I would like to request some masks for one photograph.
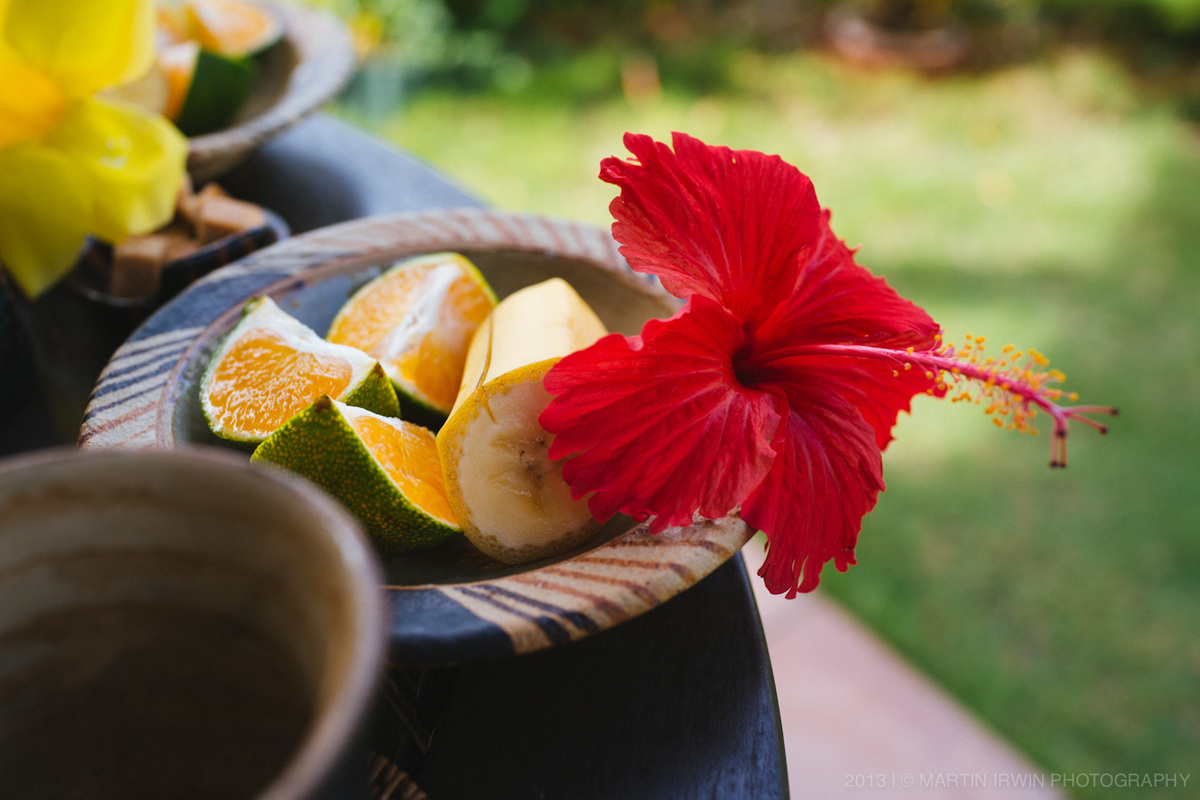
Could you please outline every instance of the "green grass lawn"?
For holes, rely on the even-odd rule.
[[[627,129],[664,137],[678,129],[714,143],[778,153],[811,176],[839,234],[861,249],[858,259],[932,314],[955,342],[969,333],[1044,351],[1085,402],[1116,404],[1123,413],[1106,439],[1077,427],[1068,470],[1050,470],[1048,439],[999,432],[977,407],[919,398],[885,457],[888,490],[863,526],[858,565],[843,576],[829,569],[822,586],[1050,772],[1191,773],[1190,788],[1200,779],[1200,133],[1175,114],[1170,98],[1151,99],[1102,56],[1078,51],[980,76],[925,80],[911,75],[860,73],[813,54],[722,54],[713,86],[674,79],[664,63],[662,93],[630,99],[619,93],[617,56],[599,51],[561,68],[539,72],[514,91],[469,93],[430,88],[407,99],[400,114],[371,124],[500,208],[548,213],[606,224],[613,188],[595,178],[601,157],[624,153],[620,138]],[[1080,798],[1151,797],[1153,791],[1078,790]]]

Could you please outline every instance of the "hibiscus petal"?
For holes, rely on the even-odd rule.
[[[27,297],[36,297],[66,273],[75,261],[89,231],[86,224],[92,202],[86,188],[89,183],[76,164],[62,153],[28,142],[0,150],[0,261]]]
[[[822,569],[831,559],[840,572],[855,563],[854,552],[863,516],[872,509],[883,487],[881,456],[871,428],[849,403],[816,388],[790,401],[791,410],[774,443],[779,453],[768,475],[742,506],[741,517],[767,535],[767,557],[759,573],[771,593],[786,593],[789,598],[817,587]]]
[[[622,511],[639,520],[654,515],[653,529],[692,523],[695,513],[717,519],[736,507],[765,476],[775,456],[772,442],[782,414],[778,395],[741,387],[732,370],[733,355],[742,343],[741,323],[712,300],[697,295],[671,319],[647,321],[640,336],[609,335],[590,347],[563,358],[547,375],[543,384],[554,397],[539,420],[556,437],[550,449],[551,458],[565,458],[564,475],[576,498],[591,494],[588,505],[599,520]]]
[[[92,202],[88,229],[98,237],[111,242],[120,242],[129,235],[146,233],[168,222],[172,217],[185,168],[188,144],[177,129],[163,119],[130,106],[121,106],[98,100],[86,100],[72,104],[46,142],[62,151],[74,160],[87,181]]]
[[[891,441],[893,429],[900,412],[911,410],[911,399],[916,395],[931,392],[938,393],[936,389],[937,379],[920,370],[905,370],[902,366],[886,360],[843,356],[816,356],[811,355],[777,360],[766,379],[767,385],[781,389],[793,407],[802,402],[809,392],[816,390],[840,397],[871,427],[877,448],[884,450]]]
[[[794,382],[806,387],[817,386],[837,394],[859,410],[874,431],[878,448],[887,447],[899,412],[909,410],[912,396],[936,389],[936,377],[919,370],[908,370],[890,360],[815,354],[811,352],[823,345],[848,344],[898,350],[927,350],[937,345],[940,328],[924,310],[899,295],[884,281],[856,263],[853,252],[831,232],[825,212],[819,242],[802,265],[797,291],[773,309],[771,316],[747,332],[748,340],[739,364],[739,374],[751,385],[763,384],[783,388],[794,408],[802,400],[801,389],[790,388]]]
[[[48,73],[74,98],[82,98],[106,87],[129,81],[146,72],[154,56],[155,9],[153,0],[38,0],[34,2],[7,3],[9,7],[3,35],[20,55],[32,65]]]
[[[819,229],[819,205],[810,179],[777,157],[709,145],[677,132],[673,138],[674,150],[643,135],[627,134],[624,142],[637,161],[609,158],[602,161],[600,177],[622,189],[610,207],[615,220],[612,230],[632,268],[658,275],[667,291],[683,299],[696,292],[713,299],[750,324],[793,290],[798,254],[815,242]]]
[[[798,266],[798,278],[794,292],[772,308],[772,314],[751,332],[751,347],[767,350],[774,344],[837,343],[867,344],[902,349],[911,346],[919,350],[933,346],[941,328],[923,309],[902,297],[882,278],[874,275],[855,261],[855,254],[831,229],[829,211],[821,211],[814,247],[804,253],[804,259]]]

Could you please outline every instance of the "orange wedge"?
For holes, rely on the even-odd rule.
[[[278,307],[269,297],[257,297],[247,303],[242,318],[213,354],[202,378],[200,392],[203,413],[212,431],[220,438],[256,444],[319,397],[326,395],[390,416],[400,415],[395,391],[375,359],[351,347],[331,344]]]
[[[383,553],[392,554],[434,545],[460,532],[446,498],[435,440],[432,432],[411,422],[382,416],[323,397],[286,422],[254,450],[252,460],[273,463],[305,477],[330,493],[355,514]]]
[[[457,398],[470,340],[496,303],[496,296],[476,267],[461,254],[435,253],[404,260],[358,290],[338,312],[326,336],[329,341],[356,347],[378,360],[397,390],[406,418],[415,418],[435,427],[443,421]]]

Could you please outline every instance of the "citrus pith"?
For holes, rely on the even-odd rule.
[[[324,394],[389,416],[399,416],[399,404],[389,381],[374,358],[353,348],[326,342],[308,327],[279,308],[273,300],[266,296],[251,299],[244,307],[242,317],[214,352],[200,382],[202,410],[212,432],[224,439],[257,444],[279,426]]]
[[[328,340],[356,347],[378,359],[395,386],[406,418],[417,419],[437,428],[455,402],[470,339],[496,303],[495,294],[474,265],[464,256],[453,253],[436,253],[405,259],[359,289],[337,313],[326,336]]]
[[[252,460],[274,463],[304,476],[334,496],[356,516],[383,554],[395,554],[438,544],[461,531],[446,501],[434,437],[428,430],[413,423],[379,415],[323,397],[285,423],[254,450]]]

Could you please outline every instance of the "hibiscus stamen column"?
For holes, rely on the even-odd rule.
[[[1065,379],[1060,371],[1048,368],[1048,359],[1036,350],[1019,351],[1012,345],[1006,345],[1000,358],[985,356],[985,338],[967,335],[964,347],[942,344],[932,350],[892,349],[866,345],[827,344],[792,347],[772,355],[787,360],[832,355],[883,360],[893,364],[893,378],[913,369],[924,370],[927,378],[936,382],[927,393],[937,396],[945,396],[953,402],[969,401],[982,406],[998,428],[1039,435],[1033,421],[1039,409],[1049,415],[1053,422],[1050,467],[1066,467],[1066,442],[1071,421],[1086,425],[1104,435],[1108,427],[1086,415],[1118,415],[1115,407],[1094,405],[1062,405],[1059,400],[1075,401],[1078,395],[1064,392],[1058,385]]]

